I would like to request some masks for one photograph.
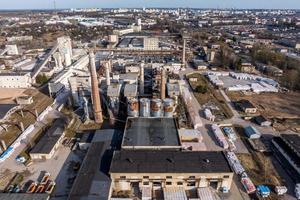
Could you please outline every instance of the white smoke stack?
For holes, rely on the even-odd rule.
[[[183,38],[183,50],[182,61],[183,67],[185,67],[186,59],[186,40],[187,39]]]
[[[144,93],[144,63],[141,63],[140,68],[140,95],[143,95]]]
[[[105,67],[106,81],[107,86],[111,85],[110,84],[110,73],[109,64],[110,66],[109,61],[108,61],[104,63]]]
[[[71,55],[69,53],[65,53],[67,54],[64,54],[65,60],[65,64],[66,66],[70,66],[72,64]]]

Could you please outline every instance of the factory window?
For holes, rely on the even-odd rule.
[[[126,179],[126,176],[120,176],[120,179]]]
[[[158,187],[162,186],[161,185],[161,182],[153,182],[153,186]]]
[[[166,185],[172,185],[172,182],[166,182]]]
[[[149,185],[149,182],[143,182],[143,185]]]
[[[188,181],[187,186],[196,186],[196,183],[194,182],[189,182]]]
[[[172,176],[166,176],[167,179],[172,179]]]
[[[177,185],[183,185],[183,182],[177,182]]]
[[[224,175],[223,178],[229,178],[231,176],[227,175]]]
[[[143,176],[143,179],[149,179],[149,176]]]
[[[189,176],[189,179],[195,179],[195,176]]]

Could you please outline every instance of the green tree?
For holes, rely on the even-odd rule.
[[[203,94],[207,93],[208,88],[206,88],[208,87],[204,85],[200,85],[196,87],[195,90],[197,92]]]
[[[44,74],[39,74],[36,78],[36,83],[41,84],[43,84],[47,82],[48,81],[48,77]]]

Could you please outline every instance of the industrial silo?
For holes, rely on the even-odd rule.
[[[134,98],[130,98],[129,100],[128,98],[127,109],[127,113],[129,117],[138,117],[139,115],[139,104],[138,100]]]
[[[174,104],[174,100],[169,98],[166,99],[165,100],[164,98],[163,103],[164,117],[173,117],[174,109],[175,109]]]
[[[150,100],[146,98],[141,98],[140,101],[140,108],[139,106],[140,110],[140,116],[143,117],[150,117]]]
[[[162,103],[161,99],[152,99],[151,102],[151,116],[154,117],[161,117],[162,107]]]

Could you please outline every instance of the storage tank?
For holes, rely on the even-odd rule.
[[[169,117],[167,118],[173,117],[174,109],[174,100],[169,98],[163,100],[163,105],[164,117]]]
[[[140,108],[139,106],[140,110],[140,116],[143,117],[150,117],[150,100],[146,98],[141,98],[140,101]]]
[[[154,117],[161,117],[162,106],[162,102],[161,99],[152,99],[151,102],[151,116]]]
[[[139,115],[139,103],[137,99],[133,98],[132,99],[128,99],[127,108],[127,113],[129,117],[138,117]]]

